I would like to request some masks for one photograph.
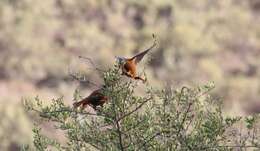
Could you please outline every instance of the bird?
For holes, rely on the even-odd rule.
[[[154,40],[154,42],[152,46],[142,52],[139,53],[130,58],[120,57],[116,56],[116,60],[118,61],[122,71],[122,75],[124,75],[131,78],[136,80],[140,80],[144,83],[145,83],[147,79],[143,79],[142,77],[137,76],[137,65],[143,58],[148,52],[156,46],[156,40]],[[153,38],[155,38],[154,34],[153,33]]]
[[[108,101],[108,97],[103,94],[103,88],[101,88],[96,90],[95,90],[87,97],[78,102],[73,103],[73,107],[76,108],[80,106],[82,106],[84,108],[88,105],[92,107],[95,110],[97,110],[97,106],[99,106],[103,107],[104,103],[106,103]]]

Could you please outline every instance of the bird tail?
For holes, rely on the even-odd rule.
[[[84,106],[84,105],[88,104],[88,101],[84,99],[78,102],[73,103],[73,107],[76,108],[82,105]]]

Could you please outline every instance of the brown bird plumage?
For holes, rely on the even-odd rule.
[[[89,96],[78,102],[76,102],[72,105],[76,108],[80,106],[82,106],[84,108],[88,105],[92,107],[96,110],[96,107],[99,106],[103,107],[103,104],[108,101],[108,97],[103,94],[102,91],[103,91],[102,89],[98,89],[98,90],[93,91]]]
[[[151,47],[140,53],[139,53],[136,55],[130,58],[117,57],[117,59],[118,59],[122,69],[122,74],[134,79],[138,80],[142,80],[144,82],[147,80],[142,78],[142,77],[137,76],[137,65],[150,50],[156,46],[156,41],[154,41],[154,43]],[[154,38],[154,35],[153,36]]]

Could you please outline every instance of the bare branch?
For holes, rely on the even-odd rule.
[[[119,143],[121,151],[124,151],[124,147],[122,137],[122,133],[120,127],[119,121],[116,121],[116,126],[117,130],[119,137],[118,135],[119,139]]]
[[[87,83],[92,85],[98,88],[99,88],[101,87],[97,84],[93,82],[91,82],[91,81],[86,79],[85,76],[78,76],[74,73],[71,71],[71,70],[69,66],[68,71],[69,76],[78,81],[83,83]]]
[[[185,112],[184,111],[184,116],[181,122],[181,125],[183,126],[186,120],[188,114],[192,105],[192,103],[189,103],[189,104]],[[182,127],[179,127],[178,132],[177,130],[176,138],[178,138],[182,129],[184,128]],[[176,150],[178,145],[177,144],[176,142],[175,149]]]
[[[92,60],[93,59],[83,56],[79,56],[78,55],[79,59],[83,59],[90,63],[94,69],[95,70],[96,70],[102,73],[105,72],[105,71],[97,67]]]
[[[138,150],[139,150],[144,147],[145,147],[147,143],[148,143],[154,139],[158,136],[162,134],[164,132],[158,132],[152,136],[140,146]]]
[[[85,115],[95,116],[99,117],[103,117],[108,119],[112,121],[113,120],[105,115],[100,114],[100,115],[98,114],[86,112],[82,111],[84,112],[79,112],[72,110],[67,109],[67,108],[59,110],[50,111],[46,112],[41,111],[33,108],[32,110],[38,113],[39,113],[39,114],[41,117],[50,118],[54,121],[59,122],[60,122],[59,119],[54,119],[53,117],[49,116],[54,113],[60,113],[64,112],[75,113],[77,114],[78,113]]]

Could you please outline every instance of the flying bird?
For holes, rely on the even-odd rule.
[[[92,107],[95,110],[97,110],[97,106],[99,106],[103,107],[103,104],[107,102],[108,101],[108,97],[103,94],[103,89],[101,88],[102,89],[98,89],[94,91],[87,97],[78,102],[73,103],[74,108],[76,108],[80,106],[82,106],[84,108],[88,105]]]
[[[132,57],[131,58],[117,57],[116,58],[118,61],[122,70],[122,75],[126,75],[126,76],[131,78],[133,79],[140,80],[144,82],[146,82],[146,79],[142,79],[144,78],[138,76],[137,73],[137,65],[143,58],[148,52],[156,46],[156,40],[155,40],[154,41],[153,45],[144,51],[139,53]],[[155,38],[154,34],[153,37],[155,39]]]

